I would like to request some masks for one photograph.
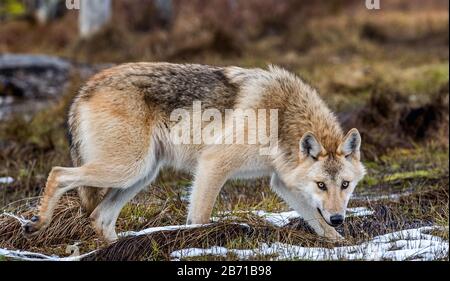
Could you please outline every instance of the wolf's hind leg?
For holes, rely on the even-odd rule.
[[[90,216],[93,226],[96,231],[106,242],[110,243],[118,239],[115,229],[116,222],[122,209],[125,205],[128,202],[155,179],[158,174],[160,168],[159,165],[155,165],[149,175],[133,184],[133,185],[125,189],[110,189],[102,201],[95,209]]]
[[[109,188],[102,189],[102,188],[84,186],[80,186],[79,188],[78,186],[78,194],[80,198],[81,202],[81,206],[84,212],[89,216],[98,205],[109,189]]]
[[[72,168],[54,167],[51,171],[47,180],[43,195],[38,206],[38,215],[33,217],[30,222],[23,226],[24,234],[29,235],[37,234],[50,224],[55,206],[58,201],[64,193],[80,186],[90,186],[102,188],[122,188],[128,186],[134,181],[133,174],[126,170],[118,168],[115,166],[107,165],[103,164],[87,164],[80,167]]]

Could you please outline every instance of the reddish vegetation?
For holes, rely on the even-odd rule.
[[[57,54],[89,62],[102,61],[122,62],[132,60],[184,60],[210,53],[227,56],[238,56],[247,50],[251,52],[253,43],[264,37],[275,35],[284,37],[285,44],[281,48],[305,51],[317,40],[314,35],[305,31],[310,20],[329,16],[352,15],[365,10],[360,1],[332,1],[318,2],[289,0],[285,1],[266,0],[232,1],[215,0],[211,1],[174,1],[174,20],[169,24],[160,18],[151,0],[137,1],[114,1],[113,19],[110,25],[89,41],[79,41],[78,36],[77,10],[69,10],[62,18],[43,26],[27,21],[15,21],[3,23],[0,29],[0,52],[28,52]],[[383,3],[384,11],[409,10],[417,10],[419,6],[421,11],[437,11],[448,8],[448,2],[444,1],[404,1],[397,0]],[[387,34],[384,29],[369,22],[363,29],[361,36],[380,41],[391,41],[399,37]],[[437,30],[435,34],[428,34],[432,38],[442,38],[445,31]],[[309,42],[298,43],[298,38],[303,38]]]
[[[402,147],[405,148],[412,148],[414,143],[421,142],[432,142],[444,146],[448,146],[449,122],[449,98],[448,83],[437,92],[429,103],[418,107],[411,107],[404,95],[394,92],[379,90],[372,95],[367,105],[356,113],[342,114],[341,118],[345,127],[350,128],[354,127],[359,128],[363,139],[365,147],[363,151],[366,159],[373,159],[378,155],[385,153],[390,149]]]

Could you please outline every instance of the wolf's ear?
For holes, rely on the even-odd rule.
[[[322,152],[323,148],[315,136],[312,132],[306,132],[302,137],[299,143],[300,153],[300,159],[307,159],[305,158],[310,157],[317,161],[317,159],[318,155]]]
[[[356,160],[360,160],[360,155],[361,137],[359,132],[356,128],[352,128],[346,135],[343,140],[338,149],[339,152],[343,154],[346,158],[351,157],[355,158]]]

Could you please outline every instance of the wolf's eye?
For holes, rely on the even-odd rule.
[[[328,189],[327,188],[325,184],[326,183],[321,182],[317,182],[317,184],[318,188],[324,191]]]
[[[348,188],[349,184],[349,181],[343,181],[341,187],[343,188],[341,189],[345,189]]]

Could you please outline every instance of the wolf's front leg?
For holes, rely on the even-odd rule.
[[[217,197],[222,187],[228,178],[227,167],[223,165],[220,157],[205,157],[199,161],[195,178],[191,191],[189,211],[187,219],[187,224],[201,224],[208,223]]]
[[[276,173],[273,173],[271,180],[271,186],[274,191],[291,206],[294,210],[298,212],[302,219],[306,221],[311,228],[319,235],[323,237],[327,238],[331,240],[339,240],[344,239],[334,228],[327,224],[319,213],[316,208],[312,207],[307,201],[298,194],[295,194],[295,192],[290,190],[286,186]]]
[[[302,218],[310,225],[317,234],[328,239],[333,240],[342,240],[343,238],[335,229],[335,228],[327,224],[325,220],[321,216],[315,208],[311,206],[306,202],[299,202],[299,206],[296,209],[299,213]]]

